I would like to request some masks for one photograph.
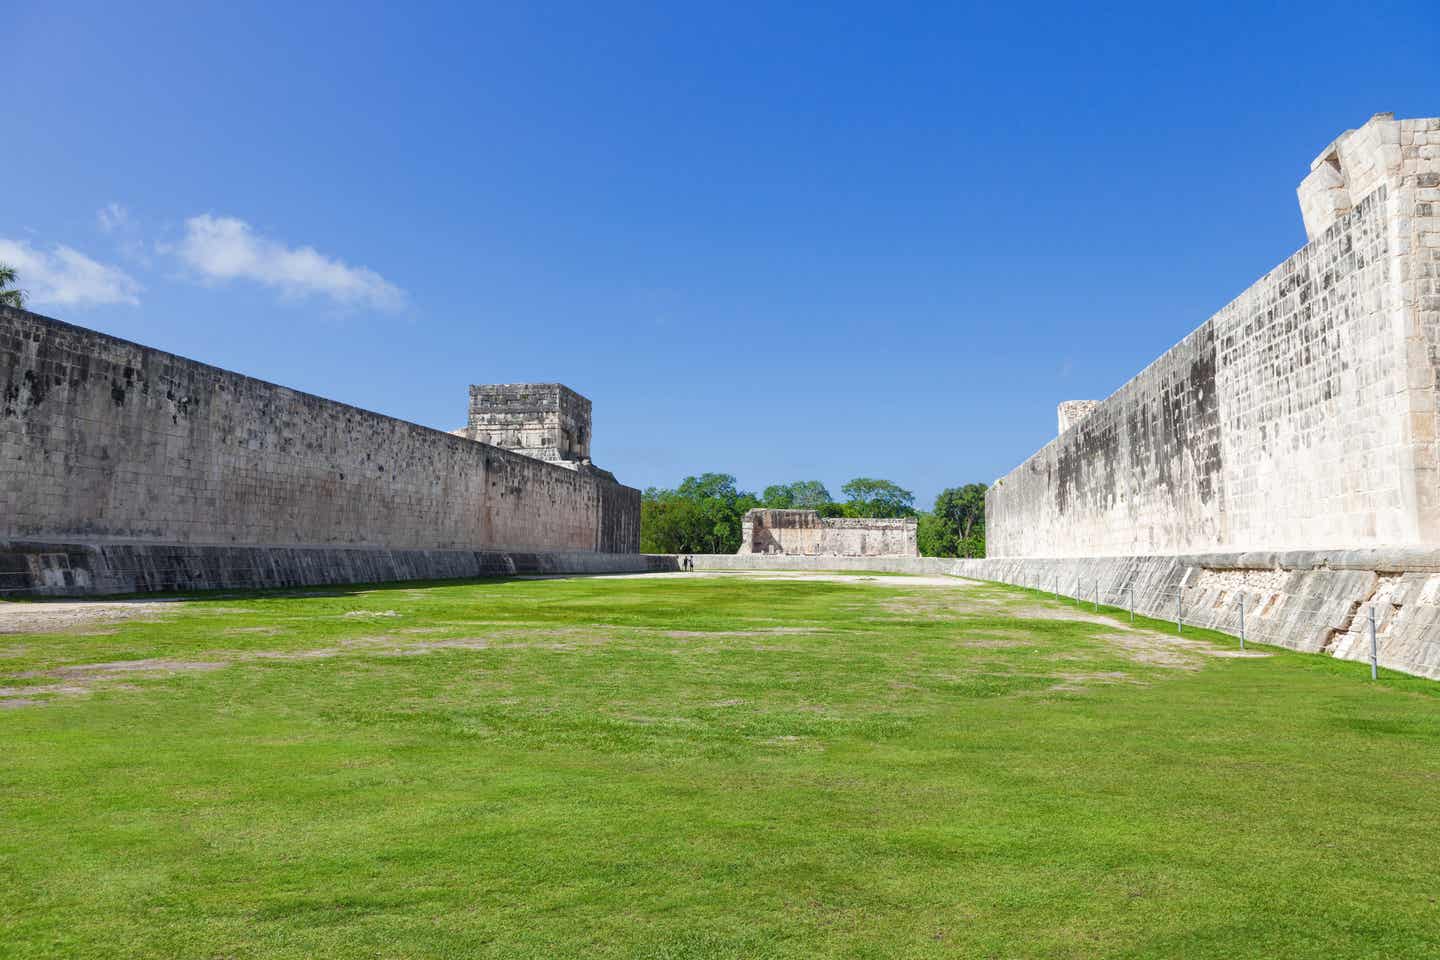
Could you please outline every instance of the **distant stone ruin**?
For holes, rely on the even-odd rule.
[[[742,542],[737,554],[749,554],[830,557],[918,557],[917,522],[915,518],[822,518],[815,510],[751,509],[742,519]]]

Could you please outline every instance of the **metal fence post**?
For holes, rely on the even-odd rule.
[[[1130,622],[1133,625],[1135,621],[1134,598],[1134,593],[1133,582],[1128,586]]]
[[[1177,634],[1183,634],[1183,611],[1182,604],[1183,594],[1177,589],[1176,604],[1176,612]]]
[[[1245,595],[1243,591],[1239,594],[1239,627],[1240,649],[1245,650]]]
[[[1371,604],[1369,611],[1369,631],[1370,645],[1371,677],[1374,681],[1378,676],[1378,653],[1376,631],[1375,605]]]
[[[1094,612],[1098,613],[1099,606],[1098,599],[1098,578],[1092,584],[1092,589],[1093,591],[1092,596],[1094,607]]]

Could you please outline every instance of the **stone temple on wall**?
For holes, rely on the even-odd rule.
[[[591,400],[559,383],[471,385],[468,423],[453,433],[471,440],[493,445],[544,461],[573,467],[590,463]]]

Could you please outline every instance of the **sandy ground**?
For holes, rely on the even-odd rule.
[[[679,579],[739,577],[756,579],[834,582],[862,582],[879,583],[898,587],[913,586],[933,586],[963,588],[976,586],[978,582],[955,577],[903,575],[876,575],[864,573],[828,572],[712,570],[706,571],[615,574],[605,575],[606,579],[651,579],[662,578]],[[567,579],[574,575],[557,574],[526,576],[517,579]]]
[[[0,603],[0,634],[51,632],[103,624],[140,617],[150,617],[175,611],[184,605],[182,600],[148,600],[144,601],[108,600],[104,601],[41,601],[18,603],[12,602]]]

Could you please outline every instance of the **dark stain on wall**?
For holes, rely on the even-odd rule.
[[[1079,424],[1057,439],[1054,445],[1054,476],[1046,479],[1054,491],[1055,510],[1062,519],[1074,510],[1087,514],[1114,509],[1131,499],[1132,487],[1163,496],[1177,503],[1191,494],[1207,505],[1217,498],[1223,474],[1216,375],[1216,348],[1213,325],[1206,324]]]

